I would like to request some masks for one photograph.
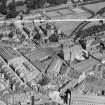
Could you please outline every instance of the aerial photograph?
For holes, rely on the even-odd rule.
[[[105,105],[105,42],[105,0],[0,0],[0,105]]]

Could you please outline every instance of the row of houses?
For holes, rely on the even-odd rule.
[[[10,89],[8,88],[14,85],[15,87],[15,85],[18,86],[25,84],[23,82],[13,70],[2,60],[4,59],[0,59],[3,61],[1,62],[0,63],[0,71],[2,74],[3,75],[4,75],[9,82],[9,83],[7,88]],[[12,88],[11,87],[11,89],[12,89]]]

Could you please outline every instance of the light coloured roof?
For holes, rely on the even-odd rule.
[[[30,62],[34,65],[32,66],[35,66],[36,67],[43,72],[45,72],[45,71],[49,65],[51,63],[52,59],[51,59],[41,62],[39,60],[35,60],[34,62],[34,60]]]
[[[8,61],[12,59],[20,56],[20,54],[15,51],[12,47],[0,47],[0,56],[8,62]]]
[[[36,61],[34,60],[40,60],[40,61],[45,59],[50,56],[51,56],[56,52],[51,48],[40,48],[36,49],[32,51],[28,54],[25,55],[28,59]]]

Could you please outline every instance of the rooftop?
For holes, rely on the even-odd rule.
[[[15,57],[20,57],[20,54],[15,51],[12,47],[0,47],[0,56],[7,62],[12,59],[17,58]]]
[[[41,61],[49,57],[50,56],[51,56],[56,52],[51,48],[39,48],[32,51],[28,51],[30,52],[24,55],[27,59],[28,59],[32,61],[38,60]]]

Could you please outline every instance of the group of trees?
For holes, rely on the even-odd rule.
[[[0,13],[4,14],[4,16],[7,12],[6,8],[6,4],[7,0],[0,0]]]
[[[37,9],[43,7],[43,5],[48,1],[46,0],[26,0],[25,3],[27,7],[27,8],[32,9]]]
[[[0,13],[4,15],[6,15],[6,17],[11,18],[13,18],[17,16],[16,5],[16,4],[15,0],[11,0],[11,2],[8,2],[8,0],[0,0]]]
[[[72,3],[81,3],[92,2],[99,1],[97,0],[71,0]]]
[[[49,5],[49,6],[58,5],[63,3],[67,3],[67,0],[26,0],[25,3],[28,9],[34,9],[43,8],[47,2]]]
[[[12,18],[13,16],[13,18],[17,16],[19,11],[16,11],[16,7],[25,5],[27,9],[28,10],[41,8],[45,7],[46,2],[47,4],[48,2],[49,6],[58,5],[63,3],[67,3],[67,0],[25,0],[21,1],[23,0],[19,1],[11,0],[12,1],[4,0],[0,0],[0,13],[2,13],[4,15],[9,15],[6,17],[8,17]]]
[[[82,38],[81,39],[86,37],[94,35],[100,32],[105,31],[105,24],[104,23],[100,25],[95,25],[90,27],[87,29],[82,30],[78,32],[76,37],[80,38],[78,37]]]

